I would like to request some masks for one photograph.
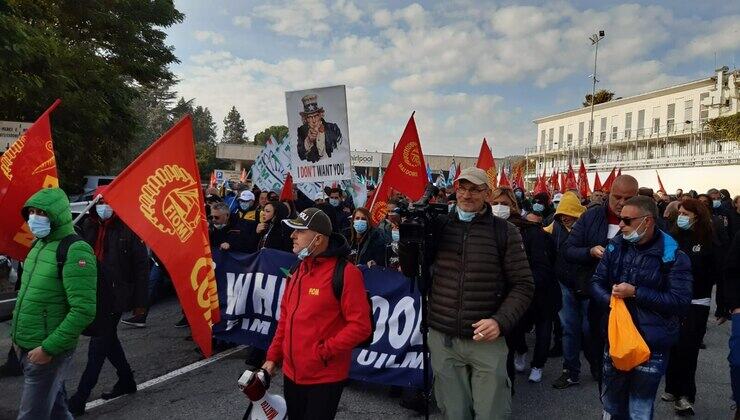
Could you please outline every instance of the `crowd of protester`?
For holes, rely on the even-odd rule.
[[[733,320],[729,359],[734,400],[740,396],[740,195],[732,198],[726,189],[669,193],[644,188],[631,175],[618,176],[607,191],[596,191],[584,198],[575,190],[532,193],[518,188],[491,188],[484,171],[470,167],[460,174],[454,190],[440,189],[431,201],[447,205],[448,213],[435,219],[432,282],[428,297],[429,339],[436,403],[448,419],[509,417],[517,374],[524,373],[530,382],[549,381],[556,390],[581,384],[581,352],[585,357],[590,375],[598,381],[604,418],[650,419],[663,376],[666,384],[659,400],[672,404],[678,415],[694,414],[696,398],[712,398],[696,388],[696,372],[714,294],[716,321]],[[0,376],[26,374],[19,418],[47,418],[67,411],[81,416],[105,360],[111,361],[120,379],[103,399],[136,392],[136,383],[117,334],[118,322],[142,328],[168,277],[167,270],[103,200],[92,207],[68,253],[74,256],[58,274],[54,265],[35,270],[23,266],[12,334],[14,343]],[[296,253],[303,263],[318,255],[330,255],[356,265],[381,266],[401,271],[405,252],[400,233],[403,219],[397,209],[409,200],[396,192],[388,201],[388,215],[376,224],[367,208],[355,206],[350,195],[338,188],[328,188],[311,198],[296,190],[290,200],[279,200],[278,193],[240,184],[231,192],[208,187],[204,194],[211,246],[225,252],[253,253],[266,248]],[[311,387],[292,376],[300,359],[285,361],[280,342],[287,327],[282,321],[270,351],[249,348],[246,364],[274,371],[282,363],[287,380],[285,392],[294,418],[299,400],[303,411],[314,409],[336,409],[342,389],[334,385],[348,376],[343,366],[333,367],[329,376],[313,372]],[[610,356],[607,324],[612,296],[625,301],[635,325],[652,352],[649,359],[632,371],[616,370]],[[30,255],[49,252],[44,246],[73,232],[68,203],[59,189],[40,191],[22,209],[37,240]],[[99,300],[106,299],[105,324],[89,343],[87,363],[76,392],[69,397],[58,384],[80,335],[93,318],[96,269]],[[322,347],[325,356],[345,358],[348,350],[363,340],[367,327],[358,320],[363,307],[348,312],[343,303],[329,316],[316,309],[334,334],[351,335],[333,348]],[[562,375],[545,379],[542,369],[551,357],[562,357]],[[26,297],[32,302],[51,302],[59,313],[42,314],[36,304],[21,304]],[[401,404],[422,411],[424,407],[417,395],[405,396]],[[40,393],[38,383],[56,384],[56,392]],[[71,272],[85,282],[68,281],[67,268]],[[49,285],[39,288],[35,277],[43,277]],[[534,331],[531,355],[526,336]],[[187,327],[185,316],[175,326]],[[355,280],[357,271],[345,273]]]

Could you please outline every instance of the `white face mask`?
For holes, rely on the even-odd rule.
[[[508,219],[510,215],[510,207],[506,205],[501,204],[498,204],[491,206],[493,215],[499,217],[503,219]]]

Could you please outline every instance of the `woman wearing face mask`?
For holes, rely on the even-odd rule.
[[[256,230],[259,236],[258,250],[266,248],[281,250],[287,252],[292,252],[292,241],[290,238],[292,231],[281,221],[289,217],[289,213],[288,208],[285,204],[278,201],[270,201],[265,206],[261,214],[262,222],[258,224]]]
[[[528,221],[521,217],[514,193],[509,189],[498,188],[492,192],[491,206],[494,216],[503,218],[516,226],[520,232],[535,283],[535,291],[532,303],[520,322],[506,338],[510,351],[514,356],[514,367],[517,372],[524,372],[526,368],[526,354],[528,350],[524,335],[534,326],[536,333],[536,340],[529,378],[530,382],[540,382],[542,378],[542,373],[549,351],[554,318],[560,308],[560,292],[552,268],[554,257],[554,251],[551,240],[542,229],[541,224]]]
[[[369,211],[365,208],[360,207],[356,209],[352,215],[352,224],[349,235],[350,249],[350,260],[358,265],[365,264],[369,266],[376,265],[385,265],[385,247],[387,243],[386,236],[378,229],[372,226],[371,217]]]
[[[693,406],[696,396],[696,385],[695,376],[699,351],[706,330],[710,307],[712,288],[715,280],[721,276],[722,253],[712,226],[711,215],[706,205],[697,200],[688,198],[681,203],[675,224],[670,227],[670,233],[677,241],[681,250],[688,255],[691,261],[693,280],[693,296],[689,310],[681,325],[679,340],[671,349],[666,372],[665,392],[661,397],[662,401],[673,402],[677,414],[694,414]],[[718,302],[722,299],[718,296]]]

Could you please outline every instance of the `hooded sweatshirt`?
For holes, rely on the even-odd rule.
[[[267,359],[276,363],[282,362],[284,375],[296,384],[307,385],[338,382],[348,379],[352,350],[371,334],[370,311],[362,275],[358,268],[349,262],[344,271],[344,283],[341,301],[336,300],[332,287],[332,278],[338,257],[348,255],[349,249],[345,239],[335,232],[330,238],[329,248],[323,253],[315,257],[311,256],[303,260],[287,284],[280,307],[280,318],[275,335],[267,354]]]
[[[90,246],[84,241],[74,242],[69,248],[66,261],[63,267],[63,279],[59,278],[56,256],[57,247],[63,238],[74,233],[69,202],[64,192],[60,188],[41,189],[26,202],[21,212],[24,218],[28,220],[28,207],[34,207],[45,211],[50,220],[51,230],[49,235],[35,242],[26,259],[19,292],[13,315],[13,323],[11,334],[14,343],[25,350],[32,350],[40,345],[47,354],[53,356],[74,349],[81,333],[94,319],[96,312],[96,285],[97,275],[96,258]]]

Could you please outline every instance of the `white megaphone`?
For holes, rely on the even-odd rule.
[[[251,403],[242,419],[249,420],[281,420],[286,418],[287,414],[287,405],[285,399],[281,396],[268,393],[267,390],[270,384],[270,376],[268,372],[263,369],[258,369],[257,371],[245,370],[237,382],[240,389],[247,397]]]

